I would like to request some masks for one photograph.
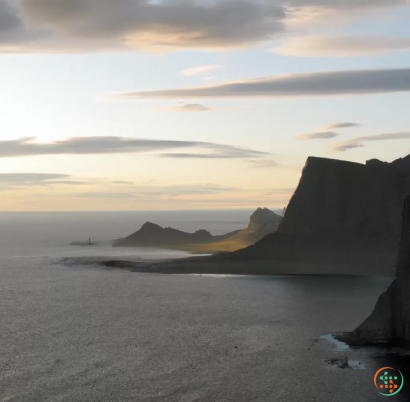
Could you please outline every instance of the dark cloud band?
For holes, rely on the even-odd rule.
[[[132,91],[117,94],[110,96],[115,99],[136,100],[188,99],[248,98],[287,97],[320,96],[347,95],[372,94],[410,91],[410,69],[385,69],[383,70],[360,70],[325,72],[277,76],[239,81],[222,83],[217,85],[187,88],[165,89],[146,91]]]
[[[334,152],[344,152],[352,149],[364,147],[364,142],[382,141],[401,140],[410,139],[410,132],[399,132],[395,133],[388,133],[376,135],[358,137],[348,141],[342,143],[334,144],[327,144],[332,147]]]
[[[34,142],[35,138],[26,138],[8,141],[0,141],[0,157],[23,157],[39,155],[81,155],[104,154],[138,153],[157,152],[169,150],[186,149],[191,151],[187,153],[163,153],[161,156],[172,158],[234,158],[241,159],[262,157],[268,153],[227,145],[203,142],[187,141],[157,140],[125,138],[119,137],[80,137],[49,143],[42,143]],[[192,150],[198,150],[198,152],[192,152]]]

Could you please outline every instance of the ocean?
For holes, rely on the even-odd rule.
[[[196,213],[189,212],[44,213],[0,214],[0,402],[94,402],[161,401],[190,402],[239,401],[372,401],[383,400],[373,385],[374,372],[380,367],[367,351],[353,350],[341,352],[365,365],[365,370],[339,369],[325,362],[326,357],[340,355],[332,343],[319,337],[333,332],[353,329],[370,314],[378,297],[391,282],[390,278],[310,276],[273,276],[267,277],[241,276],[139,274],[93,266],[68,266],[60,262],[66,257],[85,256],[97,257],[108,256],[137,259],[182,258],[189,255],[185,252],[150,249],[114,249],[102,242],[133,233],[147,220],[188,231],[204,228],[216,235],[245,227],[251,211],[209,211]],[[90,237],[103,243],[94,247],[68,246],[71,241],[85,241]]]

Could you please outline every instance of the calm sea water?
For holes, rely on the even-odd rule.
[[[204,214],[199,225],[182,213],[172,216],[156,213],[149,218],[138,213],[99,214],[31,214],[20,216],[0,215],[0,401],[34,402],[213,401],[372,401],[383,400],[373,388],[373,374],[379,367],[363,352],[351,352],[366,365],[366,370],[341,370],[326,364],[324,359],[337,353],[330,342],[318,339],[321,335],[354,328],[370,313],[379,295],[390,283],[390,279],[351,277],[248,277],[138,274],[125,271],[108,271],[98,267],[68,267],[58,263],[66,256],[117,256],[139,258],[184,257],[186,253],[175,251],[132,249],[113,249],[107,246],[91,247],[69,247],[68,242],[93,237],[105,239],[129,234],[145,221],[150,220],[187,230],[202,227],[216,234],[241,228],[248,220],[249,212],[235,211],[231,213]]]

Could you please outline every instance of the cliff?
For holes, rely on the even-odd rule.
[[[296,234],[324,234],[328,235],[339,234],[382,237],[388,239],[394,238],[398,239],[400,227],[399,223],[403,200],[409,192],[410,158],[408,167],[402,160],[392,162],[391,164],[373,160],[366,163],[367,165],[337,160],[310,157],[307,161],[298,187],[288,206],[285,217],[279,229],[279,233]]]
[[[385,293],[381,295],[373,312],[367,320],[351,333],[344,334],[340,334],[336,337],[351,344],[376,344],[403,343],[408,346],[410,343],[410,290],[408,285],[410,278],[410,197],[408,197],[405,202],[403,213],[401,232],[401,239],[399,247],[398,260],[396,268],[396,278]]]
[[[322,158],[309,157],[303,171],[298,187],[289,203],[285,216],[276,232],[265,237],[253,246],[221,257],[235,259],[267,259],[292,262],[343,265],[355,265],[365,273],[372,274],[372,266],[382,269],[385,274],[392,275],[395,262],[396,250],[400,229],[400,217],[403,201],[410,192],[410,156],[391,163],[386,163],[375,160],[363,164]]]
[[[148,222],[142,226],[140,230],[129,236],[115,241],[113,245],[115,247],[164,247],[183,246],[191,244],[205,243],[222,240],[235,234],[236,232],[229,233],[222,236],[212,236],[207,230],[200,230],[192,234],[181,231],[171,228],[162,228],[161,226]]]

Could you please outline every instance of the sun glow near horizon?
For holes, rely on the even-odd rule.
[[[173,1],[148,3],[121,1],[114,8],[108,3],[98,6],[90,0],[66,1],[64,7],[39,0],[36,7],[26,0],[13,4],[0,0],[0,39],[2,90],[0,94],[1,119],[0,158],[0,211],[197,209],[280,208],[286,205],[299,180],[302,169],[308,156],[330,157],[364,163],[368,159],[376,158],[391,161],[410,153],[410,124],[408,117],[410,62],[410,28],[406,21],[410,14],[408,3],[399,1],[394,9],[387,0],[369,8],[368,2],[346,1],[342,11],[335,0],[324,6],[294,3],[292,14],[287,13],[288,1],[275,3],[246,1],[240,6],[234,2],[215,1],[212,5],[201,1],[189,5]],[[126,100],[108,98],[108,94],[126,94]]]

